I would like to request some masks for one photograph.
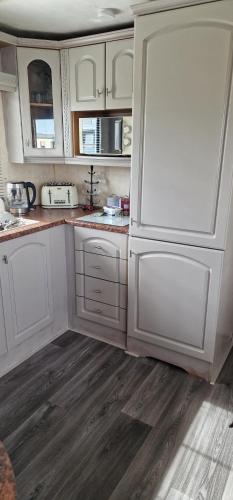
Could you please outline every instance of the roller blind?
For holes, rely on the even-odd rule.
[[[3,162],[0,161],[0,196],[4,196],[5,192],[5,179],[4,170],[4,166]]]
[[[0,93],[0,196],[4,196],[5,194],[5,187],[7,175],[7,167],[8,163],[6,146],[5,141],[5,133],[3,117],[2,100],[1,91]]]

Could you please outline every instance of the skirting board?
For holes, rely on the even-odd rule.
[[[204,379],[210,382],[215,382],[216,378],[212,381],[211,374],[211,364],[205,361],[200,360],[166,349],[147,343],[141,341],[128,336],[127,343],[127,350],[131,355],[136,354],[140,356],[147,357],[152,357],[160,360],[180,367],[191,375],[199,377]]]
[[[83,335],[91,337],[109,344],[120,348],[124,350],[126,349],[126,332],[122,332],[93,322],[87,321],[77,317],[78,316],[73,316],[71,320],[69,325],[69,329]]]

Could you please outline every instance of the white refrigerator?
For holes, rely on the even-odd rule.
[[[209,380],[215,380],[232,346],[233,320],[233,215],[232,192],[233,160],[233,94],[232,77],[233,55],[233,1],[226,0],[188,7],[151,13],[144,15],[138,6],[135,24],[135,45],[132,172],[131,179],[131,214],[129,259],[128,351],[142,355],[155,357],[180,366]]]

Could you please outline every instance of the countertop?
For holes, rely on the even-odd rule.
[[[79,217],[93,213],[81,208],[73,209],[44,209],[40,207],[37,207],[24,216],[25,219],[30,219],[38,221],[38,222],[31,225],[24,226],[5,231],[0,232],[0,242],[9,240],[49,228],[61,225],[66,223],[75,226],[86,227],[110,232],[114,232],[122,234],[128,234],[129,226],[121,227],[84,221],[76,220]]]

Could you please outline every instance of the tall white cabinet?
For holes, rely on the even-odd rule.
[[[227,0],[188,7],[184,0],[184,8],[156,12],[156,1],[137,9],[135,44],[133,150],[132,166],[130,250],[129,269],[129,326],[128,349],[157,357],[176,363],[209,379],[213,380],[231,347],[233,330],[233,316],[227,295],[232,292],[233,273],[231,267],[233,256],[231,229],[232,224],[233,124],[232,63],[233,5],[231,0]]]

